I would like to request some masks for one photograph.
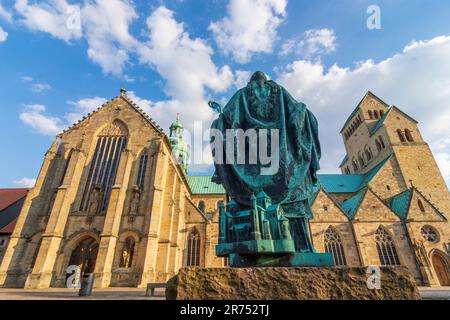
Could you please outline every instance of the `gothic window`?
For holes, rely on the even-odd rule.
[[[375,109],[374,114],[375,119],[378,119],[379,118],[379,114],[377,110],[376,111]]]
[[[188,236],[187,257],[187,266],[200,266],[200,249],[201,241],[199,232],[194,227],[194,230],[190,232],[189,236]]]
[[[91,196],[101,197],[100,201],[96,204],[98,212],[106,211],[108,205],[111,188],[115,181],[118,166],[122,152],[126,149],[128,132],[124,124],[117,120],[101,131],[97,139],[96,146],[92,160],[89,174],[82,201],[81,210],[87,211],[92,201],[89,201]]]
[[[375,140],[376,145],[378,153],[379,152],[380,152],[382,148],[381,149],[381,145],[379,141],[377,140]]]
[[[370,120],[371,119],[373,119],[374,118],[373,113],[370,109],[368,112]]]
[[[358,160],[361,167],[364,167],[365,163],[364,160],[360,154],[358,157]]]
[[[424,239],[429,242],[433,243],[437,243],[439,241],[439,237],[438,233],[433,227],[429,226],[425,226],[421,228],[421,233]]]
[[[120,267],[123,268],[131,268],[133,262],[135,247],[135,241],[132,237],[128,237],[125,241],[124,246],[121,253]]]
[[[147,153],[143,153],[140,158],[139,164],[138,173],[136,184],[138,186],[142,189],[144,188],[145,173],[146,171],[148,159],[148,155]]]
[[[358,171],[358,167],[357,163],[353,158],[352,163],[354,171]]]
[[[375,235],[376,246],[380,261],[381,265],[385,266],[394,265],[400,265],[400,261],[398,256],[397,251],[394,245],[392,237],[389,234],[383,227],[379,227]]]
[[[400,142],[406,142],[405,138],[402,131],[399,129],[398,128],[397,132]]]
[[[325,249],[327,253],[331,253],[333,256],[334,262],[336,266],[345,266],[346,264],[346,260],[344,252],[344,250],[340,237],[332,227],[329,227],[325,233]]]
[[[415,140],[413,139],[411,131],[409,129],[405,129],[405,134],[407,141],[412,142]]]
[[[60,185],[63,185],[65,178],[67,173],[68,167],[70,163],[72,155],[72,149],[69,153],[69,154],[66,161],[65,162],[62,177],[61,175]]]
[[[385,148],[385,144],[383,139],[380,135],[379,137],[379,140],[382,148],[384,149]]]
[[[206,206],[204,201],[202,200],[200,201],[199,201],[198,205],[198,209],[203,213],[205,213],[205,210]]]
[[[418,201],[418,205],[421,212],[425,212],[425,208],[421,200],[419,198]]]

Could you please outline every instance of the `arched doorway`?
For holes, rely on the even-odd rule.
[[[94,271],[99,246],[95,238],[90,237],[86,238],[79,243],[77,247],[73,250],[70,258],[69,265],[75,265],[81,267],[81,275],[88,273],[93,273]]]
[[[437,276],[440,284],[442,286],[450,286],[450,274],[449,267],[445,259],[442,255],[438,253],[434,253],[432,257],[432,263]]]

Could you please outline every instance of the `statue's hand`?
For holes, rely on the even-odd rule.
[[[219,114],[222,113],[222,108],[219,103],[218,103],[214,101],[209,101],[208,103],[209,107]]]

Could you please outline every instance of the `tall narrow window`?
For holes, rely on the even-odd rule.
[[[374,118],[373,113],[370,109],[368,112],[370,120],[371,119],[373,119]]]
[[[357,163],[353,158],[352,163],[354,171],[358,171],[358,167]]]
[[[421,200],[419,198],[418,201],[418,205],[421,212],[425,212],[425,208]]]
[[[377,151],[380,152],[382,148],[381,149],[381,145],[379,141],[377,140],[375,140],[376,148],[377,146]]]
[[[198,209],[203,213],[205,213],[206,206],[204,201],[202,200],[200,200],[198,204]]]
[[[121,257],[120,267],[123,268],[131,268],[132,266],[134,256],[135,246],[135,241],[132,237],[128,237],[125,241],[124,246],[121,253]]]
[[[383,139],[380,135],[379,137],[379,140],[382,148],[384,149],[385,148],[385,144]]]
[[[415,140],[413,139],[411,131],[409,129],[405,129],[405,134],[407,141],[412,142]]]
[[[402,131],[399,129],[398,128],[397,132],[400,142],[406,142],[405,138]]]
[[[143,153],[140,158],[137,178],[136,185],[140,187],[141,189],[141,191],[144,187],[145,174],[148,160],[148,155],[147,153]]]
[[[125,125],[121,121],[115,120],[112,124],[103,129],[98,136],[95,151],[92,160],[89,175],[82,202],[81,210],[86,211],[92,206],[91,197],[97,197],[101,200],[95,206],[99,212],[106,211],[108,205],[111,188],[115,181],[118,166],[122,152],[126,149],[128,132]]]
[[[376,111],[375,109],[374,114],[375,119],[378,119],[379,118],[379,114],[377,110]]]
[[[200,235],[196,228],[190,233],[188,237],[187,258],[187,266],[200,266],[200,246],[201,244]]]
[[[380,261],[381,265],[385,266],[396,265],[400,265],[400,263],[396,248],[395,248],[392,237],[389,234],[383,227],[379,227],[375,235],[376,246]]]
[[[329,227],[325,233],[325,249],[327,253],[331,253],[333,255],[334,263],[337,266],[345,266],[346,264],[346,260],[342,243],[339,236],[336,232],[332,227]]]
[[[67,172],[68,168],[69,165],[72,157],[72,149],[69,153],[69,154],[66,161],[65,162],[62,177],[61,175],[60,185],[63,185]]]

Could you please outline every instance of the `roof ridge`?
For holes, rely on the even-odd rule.
[[[63,134],[74,129],[84,121],[92,116],[111,103],[115,100],[121,98],[125,101],[136,111],[147,120],[158,133],[166,135],[163,130],[156,121],[153,120],[140,106],[135,103],[132,99],[125,95],[119,95],[121,96],[116,96],[107,101],[97,108],[90,112],[89,112],[80,119],[72,124],[62,131]]]

